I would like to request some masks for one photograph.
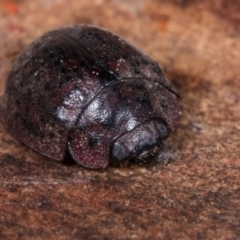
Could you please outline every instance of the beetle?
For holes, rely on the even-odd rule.
[[[13,65],[8,77],[1,106],[2,110],[2,122],[6,129],[13,137],[41,154],[56,160],[63,160],[68,153],[75,161],[88,168],[97,169],[106,168],[109,164],[118,165],[130,160],[140,163],[151,162],[161,151],[162,140],[166,139],[170,132],[175,132],[179,124],[179,117],[178,94],[173,86],[164,75],[159,65],[147,55],[117,35],[103,29],[88,25],[74,25],[61,28],[48,32],[36,40],[23,51]]]

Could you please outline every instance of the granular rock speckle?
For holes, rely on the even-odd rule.
[[[168,165],[157,164],[146,167],[132,165],[128,168],[115,168],[111,167],[104,171],[93,171],[68,163],[59,163],[41,156],[17,142],[8,134],[0,123],[0,239],[7,239],[107,239],[238,239],[240,235],[239,224],[240,202],[239,198],[240,144],[240,135],[239,58],[240,52],[239,25],[236,13],[238,5],[236,1],[228,1],[224,4],[217,4],[217,1],[170,1],[160,0],[122,1],[109,0],[79,1],[51,1],[31,0],[15,1],[0,1],[0,36],[4,36],[0,43],[0,96],[3,93],[7,74],[14,59],[23,48],[46,31],[66,24],[85,23],[104,27],[124,37],[142,49],[160,64],[170,80],[175,84],[181,95],[181,124],[177,133],[168,138],[166,143],[174,147],[181,155]]]

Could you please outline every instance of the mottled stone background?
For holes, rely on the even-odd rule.
[[[117,33],[127,39],[146,52],[160,64],[169,78],[176,86],[183,98],[180,102],[182,115],[180,129],[165,142],[179,151],[176,161],[166,166],[160,164],[144,167],[132,166],[128,168],[109,168],[103,171],[88,170],[76,165],[68,165],[50,160],[34,152],[13,139],[0,124],[0,239],[160,239],[240,239],[240,233],[240,100],[239,88],[240,74],[240,4],[239,0],[131,0],[99,0],[85,1],[63,0],[0,0],[0,96],[3,92],[7,74],[13,61],[19,52],[37,37],[46,31],[67,24],[86,23],[104,27]]]

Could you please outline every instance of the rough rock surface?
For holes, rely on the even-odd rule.
[[[174,161],[168,165],[157,164],[144,167],[134,166],[119,168],[110,167],[103,171],[91,171],[79,166],[66,164],[47,159],[16,141],[0,126],[0,239],[189,239],[238,239],[240,235],[240,180],[239,176],[240,166],[240,96],[239,92],[240,70],[239,66],[240,56],[240,19],[239,15],[240,5],[239,1],[203,0],[138,0],[130,1],[104,0],[82,1],[52,0],[46,1],[40,0],[32,1],[2,0],[0,6],[0,95],[3,94],[7,74],[13,61],[21,50],[40,35],[48,30],[67,24],[87,23],[107,28],[124,37],[146,52],[160,64],[169,78],[175,85],[183,98],[180,102],[182,114],[180,129],[165,142],[175,149]]]

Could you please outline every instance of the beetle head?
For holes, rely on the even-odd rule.
[[[132,160],[139,163],[139,164],[150,163],[154,158],[157,154],[159,149],[159,144],[161,144],[162,140],[168,137],[169,131],[167,125],[161,121],[156,119],[157,120],[151,120],[135,128],[130,131],[125,133],[113,141],[111,148],[111,159],[113,164],[116,165],[122,164],[126,161]]]

